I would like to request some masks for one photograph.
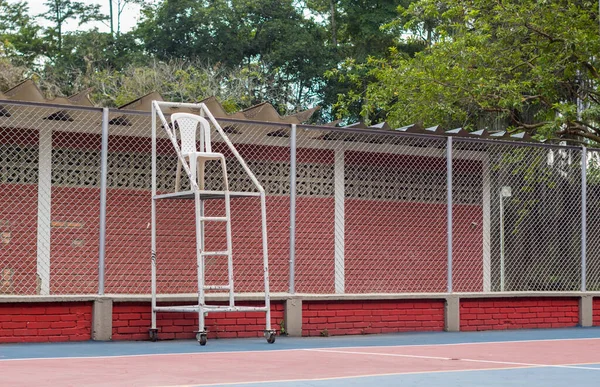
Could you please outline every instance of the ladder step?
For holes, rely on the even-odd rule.
[[[229,251],[206,251],[201,253],[202,256],[226,256],[230,254]]]
[[[204,290],[229,290],[231,286],[227,285],[206,285],[205,287],[204,285]]]
[[[200,217],[200,221],[216,221],[227,222],[228,220],[228,218],[226,217]]]

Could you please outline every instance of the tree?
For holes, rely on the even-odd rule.
[[[367,117],[363,108],[365,101],[364,97],[367,85],[375,80],[369,73],[370,63],[378,59],[389,58],[391,52],[402,52],[411,55],[423,48],[423,44],[412,42],[404,42],[399,39],[400,32],[394,22],[398,16],[397,7],[408,6],[412,0],[389,0],[379,1],[357,0],[305,0],[306,7],[317,16],[314,20],[319,20],[329,30],[333,64],[324,78],[321,103],[325,107],[321,111],[326,120],[332,120],[337,116],[349,121],[378,118],[372,114]],[[342,95],[346,101],[350,95],[354,97],[351,102],[343,106],[336,103]],[[348,60],[344,66],[344,60]]]
[[[328,22],[331,38],[331,44],[335,49],[338,45],[338,33],[336,20],[336,16],[338,13],[338,0],[307,0],[305,5],[309,10],[314,12],[318,15],[324,20],[327,20]]]
[[[127,6],[135,4],[140,5],[144,5],[146,0],[116,0],[116,15],[117,15],[116,19],[117,21],[116,36],[119,36],[121,33],[121,20],[123,12]],[[115,35],[114,27],[114,23],[113,0],[109,0],[110,10],[110,20],[111,34]]]
[[[96,73],[108,70],[119,71],[131,65],[139,65],[147,62],[147,58],[142,53],[133,36],[129,33],[114,37],[110,34],[93,29],[86,31],[65,33],[63,37],[63,47],[62,54],[51,61],[47,61],[41,68],[37,69],[37,73],[40,78],[40,86],[47,89],[49,95],[70,95],[88,87]]]
[[[71,0],[46,0],[44,4],[48,9],[48,12],[38,15],[51,22],[54,25],[46,30],[47,39],[56,41],[56,50],[59,54],[62,52],[63,34],[64,34],[63,27],[66,22],[73,19],[78,21],[79,26],[92,21],[100,21],[107,20],[107,17],[100,12],[100,7],[98,4],[86,5],[84,2]]]
[[[429,17],[440,21],[434,32],[440,38],[427,49],[413,58],[400,54],[388,61],[380,60],[368,73],[377,80],[367,87],[368,109],[381,109],[386,112],[384,116],[393,126],[415,122],[473,129],[482,127],[507,128],[512,131],[524,131],[541,138],[555,137],[567,139],[572,142],[600,142],[600,90],[598,90],[600,37],[598,29],[597,2],[558,0],[550,2],[533,2],[482,0],[421,0],[416,5],[430,10]],[[342,106],[347,106],[355,100],[356,96],[341,99]]]
[[[253,102],[269,101],[282,112],[314,106],[323,84],[322,74],[334,64],[325,43],[327,33],[323,27],[303,16],[302,10],[295,6],[293,0],[213,0],[209,1],[173,0],[144,7],[142,20],[135,32],[144,44],[146,50],[161,60],[175,59],[198,61],[233,70],[243,66],[256,79],[262,79],[265,83],[254,83],[255,88],[249,90]]]
[[[0,56],[4,56],[8,57],[14,62],[19,65],[27,66],[32,65],[35,59],[42,50],[42,41],[38,35],[40,27],[29,15],[29,9],[27,3],[23,1],[14,3],[10,3],[6,0],[0,0]]]

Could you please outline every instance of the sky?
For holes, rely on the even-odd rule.
[[[127,5],[121,16],[121,32],[126,32],[132,29],[136,25],[139,18],[140,5]],[[44,4],[46,0],[27,0],[24,2],[28,3],[31,16],[36,16],[46,11]],[[101,10],[104,14],[109,15],[109,0],[78,0],[86,4],[101,4]],[[96,27],[101,31],[106,32],[110,31],[109,24],[97,23],[90,23],[83,26],[82,29],[88,29]],[[66,25],[66,31],[73,31],[78,29],[77,21],[72,21]],[[113,0],[113,6],[115,23],[114,27],[116,31],[116,12],[117,0]],[[49,23],[39,17],[38,22],[42,25],[48,25]],[[9,0],[10,3],[14,3],[19,0]]]

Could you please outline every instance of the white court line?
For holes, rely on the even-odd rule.
[[[165,356],[167,357],[180,355],[184,356],[193,355],[198,355],[227,354],[265,353],[276,352],[291,352],[303,350],[299,348],[297,349],[280,349],[268,350],[228,351],[195,352],[184,352],[162,353],[138,354],[114,355],[86,356],[72,356],[50,357],[28,358],[12,358],[2,359],[0,356],[0,363],[14,361],[31,361],[54,360],[80,360],[91,359],[96,360],[100,359],[123,358],[131,358],[158,357]]]
[[[427,347],[477,345],[484,345],[514,343],[549,342],[573,341],[596,340],[600,340],[597,336],[587,338],[569,338],[516,340],[504,341],[471,342],[449,343],[411,344],[395,345],[376,345],[352,346],[309,348],[272,349],[260,350],[246,350],[238,351],[234,350],[226,351],[194,352],[151,353],[141,354],[117,355],[83,356],[66,356],[26,358],[3,358],[0,354],[0,363],[12,361],[25,361],[58,360],[99,359],[122,358],[152,357],[185,355],[235,354],[275,352],[287,352],[311,350],[330,350],[382,348]]]
[[[227,382],[202,384],[174,385],[156,386],[159,387],[200,387],[217,386],[238,385],[259,384],[280,383],[303,382],[310,382],[336,380],[376,377],[382,377],[395,376],[410,375],[444,373],[470,372],[477,371],[491,371],[517,369],[535,368],[537,367],[508,367],[504,368],[488,368],[460,370],[443,370],[421,371],[413,371],[394,373],[360,374],[362,375],[318,378],[290,379],[272,380],[261,380],[237,382]]]
[[[329,347],[323,349],[366,348],[389,348],[412,347],[428,347],[433,346],[437,347],[442,346],[452,346],[475,345],[505,344],[520,343],[545,342],[575,341],[594,340],[600,340],[600,337],[590,337],[588,338],[568,338],[546,339],[537,339],[517,340],[495,341],[470,342],[448,343],[413,344],[395,345],[374,345],[358,346],[336,347]],[[310,347],[305,349],[311,349]]]
[[[489,371],[497,371],[521,369],[526,369],[541,368],[546,367],[541,365],[533,365],[529,366],[525,365],[520,365],[501,368],[460,369],[454,370],[438,370],[416,371],[412,371],[393,373],[386,373],[364,374],[352,376],[343,376],[319,378],[288,379],[274,380],[261,380],[237,382],[227,382],[200,384],[178,385],[173,385],[159,386],[162,387],[191,387],[239,385],[260,384],[288,383],[297,382],[310,382],[336,380],[353,379],[376,377],[382,377],[426,374],[451,373]],[[600,368],[579,367],[583,369],[600,370]],[[574,365],[568,368],[579,368]],[[569,365],[563,365],[564,369]],[[584,365],[587,363],[577,363]],[[591,364],[599,364],[597,363],[588,363]],[[446,359],[453,360],[448,358]]]
[[[514,362],[500,361],[477,359],[455,358],[420,355],[398,354],[350,351],[322,349],[306,349],[305,351],[321,352],[326,353],[348,354],[361,355],[395,357],[410,358],[422,359],[439,360],[458,361],[478,363],[496,364],[527,367],[550,367],[561,368],[578,369],[595,370],[600,371],[600,368],[590,367],[585,367],[576,365],[562,364],[558,365]],[[599,364],[597,362],[588,364]]]

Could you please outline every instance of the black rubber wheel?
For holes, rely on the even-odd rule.
[[[201,346],[205,346],[207,343],[207,335],[205,334],[198,334],[197,337],[198,342]]]
[[[276,337],[275,333],[272,333],[272,332],[268,334],[267,338],[267,342],[270,344],[271,344],[275,343],[276,339]]]
[[[152,342],[156,342],[158,339],[158,334],[157,330],[150,329],[149,334],[150,339]]]

